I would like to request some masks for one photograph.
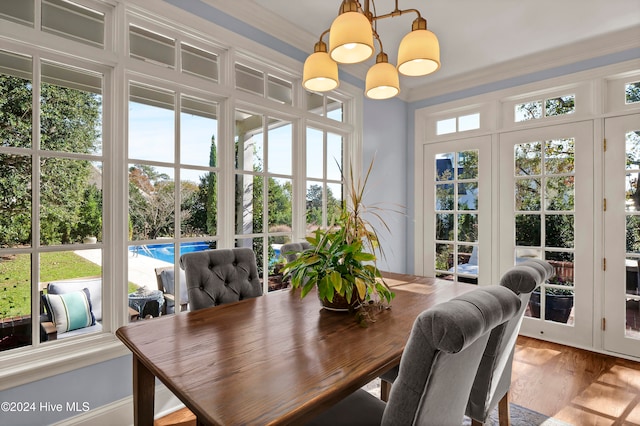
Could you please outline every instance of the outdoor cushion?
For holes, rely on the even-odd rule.
[[[47,294],[63,294],[75,291],[79,291],[85,288],[89,290],[92,306],[93,313],[96,321],[102,321],[102,280],[99,276],[95,278],[73,279],[65,281],[60,281],[50,282],[47,287]]]
[[[61,294],[45,294],[44,298],[47,310],[50,314],[59,334],[69,331],[95,325],[95,318],[91,309],[90,291],[85,288],[83,290]]]
[[[296,259],[299,253],[311,247],[310,243],[306,241],[302,241],[304,242],[294,243],[294,242],[283,244],[280,249],[282,254],[288,262],[290,262]]]
[[[175,294],[174,283],[175,285],[175,277],[174,269],[166,269],[161,272],[160,275],[165,293]],[[180,269],[180,282],[181,284],[180,295],[178,303],[180,305],[188,303],[188,292],[186,284],[186,279],[184,270]]]

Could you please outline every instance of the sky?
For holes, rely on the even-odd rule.
[[[132,161],[141,160],[173,163],[176,156],[174,142],[175,136],[175,118],[172,110],[134,102],[129,103],[129,157]],[[218,142],[217,127],[217,119],[183,112],[180,116],[181,123],[180,136],[181,180],[188,180],[198,183],[203,171],[185,168],[191,165],[208,167],[211,139],[213,135]],[[290,124],[269,130],[268,141],[268,172],[287,175],[292,175],[292,129]],[[306,164],[308,177],[321,179],[323,162],[322,131],[309,128],[307,132],[307,159]],[[342,138],[335,134],[329,133],[327,139],[327,178],[340,181],[340,171],[334,159],[341,159]],[[261,141],[263,137],[252,137],[256,143],[256,156],[264,161],[264,153]],[[173,169],[157,166],[157,170],[175,178]]]

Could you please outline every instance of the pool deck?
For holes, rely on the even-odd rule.
[[[172,266],[172,264],[167,262],[139,254],[135,254],[128,250],[128,281],[143,287],[151,289],[157,289],[157,282],[154,269],[158,267],[167,266]],[[102,264],[102,249],[91,249],[89,250],[79,250],[75,251],[76,254],[98,265]]]

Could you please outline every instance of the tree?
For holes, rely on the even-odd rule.
[[[136,165],[129,168],[129,213],[133,226],[133,239],[155,239],[162,236],[174,236],[175,200],[174,196],[175,182],[165,174],[158,173],[153,167],[145,165]]]
[[[189,234],[196,234],[217,235],[217,181],[218,177],[216,172],[209,172],[201,176],[199,186],[191,198],[187,199],[184,193],[181,193],[182,199],[182,211],[189,211],[189,218],[184,218],[183,225],[183,232]],[[211,141],[209,166],[214,167],[217,165],[217,150],[214,136],[212,136]]]
[[[87,188],[80,206],[78,216],[79,220],[75,228],[75,234],[79,236],[95,236],[98,240],[102,240],[102,193],[95,184],[91,184]]]
[[[46,153],[41,156],[39,165],[32,164],[32,156],[3,154],[0,175],[0,245],[7,246],[31,244],[31,208],[33,201],[30,186],[32,171],[38,165],[40,169],[40,236],[42,244],[56,244],[80,241],[84,236],[78,235],[73,225],[78,222],[84,195],[88,185],[92,165],[89,161],[47,156],[48,151],[91,154],[98,148],[101,104],[100,95],[46,83],[42,83],[40,92],[40,148]],[[29,80],[7,75],[0,75],[0,142],[4,146],[29,148],[33,146],[31,135],[33,112],[31,108],[32,96],[32,84]]]
[[[308,187],[306,198],[306,215],[307,227],[318,227],[322,226],[322,185],[314,184]],[[327,187],[327,225],[330,226],[337,221],[340,216],[342,210],[341,201],[335,198],[330,187]]]

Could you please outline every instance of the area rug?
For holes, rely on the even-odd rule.
[[[510,410],[511,426],[572,426],[571,424],[555,419],[549,417],[545,415],[515,404],[510,403]],[[380,379],[376,379],[362,388],[377,397],[380,398]],[[499,424],[497,407],[491,414],[485,426],[498,426]],[[465,417],[462,426],[471,426],[471,420],[467,417]]]
[[[510,406],[510,410],[511,426],[571,426],[570,424],[547,416],[541,413],[533,411],[521,406],[511,403]],[[498,411],[496,408],[490,415],[489,420],[484,424],[487,426],[499,426]],[[463,426],[471,426],[471,421],[469,418],[465,417],[463,422]]]

